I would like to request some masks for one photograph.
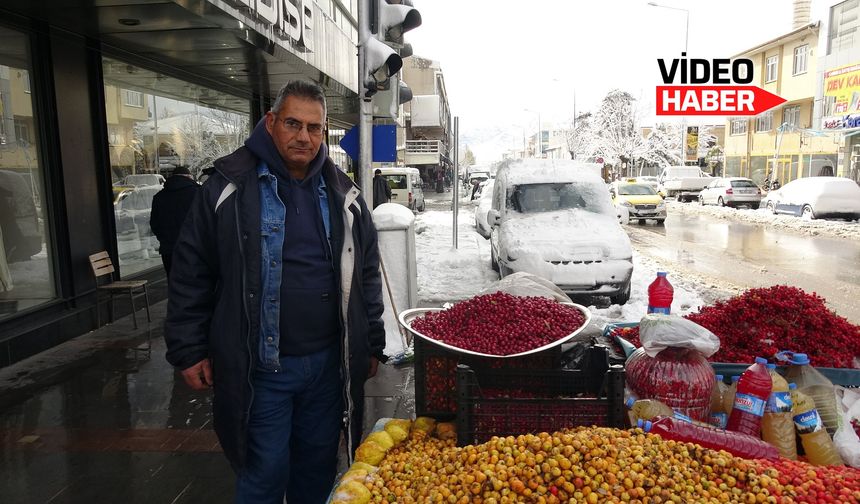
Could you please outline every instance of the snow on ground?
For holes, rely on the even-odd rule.
[[[489,242],[475,232],[473,205],[466,203],[461,205],[458,217],[459,248],[455,251],[452,247],[453,216],[450,210],[429,210],[416,217],[416,240],[418,275],[418,294],[422,306],[439,306],[445,302],[462,300],[473,296],[499,279],[490,266]],[[681,315],[697,311],[702,306],[738,293],[739,289],[733,286],[715,284],[710,280],[640,253],[634,249],[634,266],[631,298],[626,305],[590,306],[596,324],[600,326],[605,322],[638,321],[647,313],[647,287],[656,277],[657,271],[667,271],[669,279],[675,290],[672,312]]]
[[[765,225],[772,228],[777,228],[808,235],[821,235],[860,240],[860,221],[822,220],[811,220],[789,215],[775,215],[763,207],[757,210],[745,208],[734,209],[729,207],[707,206],[701,206],[697,202],[689,203],[680,203],[667,200],[669,213],[675,212],[687,215],[705,215],[717,218]]]

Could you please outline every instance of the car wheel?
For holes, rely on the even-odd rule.
[[[494,271],[498,272],[500,271],[498,262],[497,261],[494,253],[491,246],[491,267]]]
[[[756,210],[760,208],[760,203],[752,203],[751,205],[750,203],[750,208]]]
[[[722,207],[726,206],[724,201],[722,197],[718,197],[718,198],[717,202],[718,206]]]
[[[804,205],[802,209],[802,214],[800,215],[804,218],[813,219],[815,219],[815,215],[810,205]]]
[[[776,210],[775,205],[773,202],[768,202],[766,206],[766,207],[771,213],[776,214]]]
[[[657,225],[665,225],[665,219],[657,219],[656,221]]]
[[[684,198],[679,192],[676,196],[676,200],[679,202],[684,202]]]
[[[622,290],[618,294],[614,296],[610,296],[610,300],[612,304],[623,305],[629,301],[631,293],[631,281],[628,281]]]

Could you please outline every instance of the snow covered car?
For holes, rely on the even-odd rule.
[[[813,219],[818,218],[834,218],[852,220],[860,219],[860,186],[851,179],[840,177],[808,177],[791,181],[777,190],[770,191],[762,202],[770,212],[795,215]]]
[[[651,186],[656,191],[658,187],[658,183],[659,181],[658,177],[654,176],[640,176],[635,178],[635,183],[645,184]]]
[[[487,220],[487,214],[491,207],[494,182],[494,179],[489,179],[483,183],[480,192],[480,198],[478,198],[478,204],[475,210],[475,215],[476,229],[479,234],[489,240],[491,233],[491,228]]]
[[[633,267],[631,242],[618,221],[618,216],[602,179],[576,161],[553,159],[522,159],[499,170],[493,190],[492,204],[487,218],[491,228],[491,264],[502,276],[521,271],[544,277],[570,295],[608,296],[613,304],[625,304],[630,296],[630,285]]]
[[[713,204],[720,206],[740,206],[745,205],[755,209],[759,208],[762,197],[761,189],[751,179],[742,177],[729,177],[725,178],[718,178],[706,186],[699,194],[698,200],[700,205]]]

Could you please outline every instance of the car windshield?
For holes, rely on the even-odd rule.
[[[620,185],[618,189],[619,195],[656,195],[655,190],[651,187],[646,185],[632,184],[627,184],[625,185]]]
[[[511,208],[520,213],[537,213],[571,209],[579,209],[595,213],[610,215],[614,214],[612,207],[607,196],[601,197],[605,192],[605,185],[601,192],[599,185],[580,182],[572,182],[570,183],[549,183],[523,184],[515,187],[510,198]]]
[[[388,183],[391,189],[407,189],[407,180],[406,175],[385,175],[384,177]]]
[[[734,188],[753,188],[757,187],[755,183],[754,183],[750,180],[733,180],[730,185]]]

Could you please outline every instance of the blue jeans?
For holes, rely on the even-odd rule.
[[[343,412],[342,386],[339,345],[333,345],[327,349],[309,355],[297,357],[290,356],[280,357],[281,372],[257,372],[254,376],[254,398],[250,414],[247,465],[237,476],[235,504],[283,504],[285,494],[289,504],[324,504],[334,484]]]

